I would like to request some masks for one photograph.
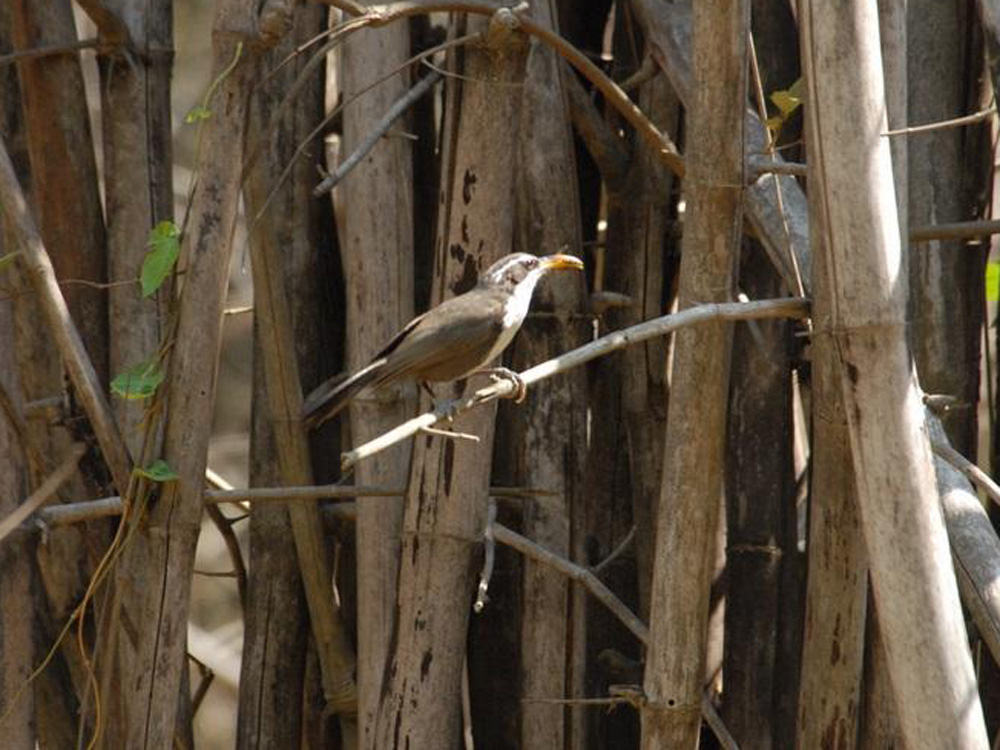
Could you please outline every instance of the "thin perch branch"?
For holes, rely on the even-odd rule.
[[[627,346],[669,333],[681,327],[710,321],[737,320],[784,317],[803,318],[809,315],[809,302],[795,297],[742,303],[721,303],[700,305],[611,333],[595,341],[533,367],[519,374],[521,381],[527,386],[573,368]],[[341,462],[345,469],[443,420],[450,419],[467,410],[496,398],[513,396],[516,389],[512,382],[504,380],[478,390],[468,397],[442,402],[433,409],[342,455]]]
[[[396,120],[400,118],[412,105],[432,89],[434,85],[442,79],[443,75],[438,70],[432,70],[393,104],[376,126],[354,152],[343,161],[333,174],[324,179],[314,190],[314,196],[321,196],[331,190],[351,172],[377,144]]]

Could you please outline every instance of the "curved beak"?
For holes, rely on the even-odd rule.
[[[574,256],[563,254],[554,254],[552,255],[544,256],[540,258],[540,262],[541,268],[547,271],[552,270],[570,269],[581,270],[585,269],[582,261]]]

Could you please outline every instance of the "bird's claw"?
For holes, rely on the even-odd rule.
[[[527,385],[519,374],[505,367],[498,367],[490,370],[489,375],[494,382],[501,382],[506,381],[511,383],[514,388],[514,393],[509,397],[519,404],[525,400],[527,393]]]

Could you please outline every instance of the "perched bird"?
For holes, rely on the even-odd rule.
[[[305,399],[302,416],[307,425],[315,426],[333,417],[364,389],[411,379],[421,383],[451,381],[464,378],[482,369],[508,346],[526,317],[536,284],[546,272],[557,269],[583,269],[583,263],[574,256],[559,254],[539,257],[526,253],[514,253],[499,260],[489,267],[472,290],[448,300],[412,320],[364,368],[344,379],[331,378],[318,387]]]

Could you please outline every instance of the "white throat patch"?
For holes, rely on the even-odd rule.
[[[494,358],[502,352],[515,336],[523,322],[528,312],[535,287],[546,270],[542,268],[534,269],[517,285],[505,304],[503,320],[503,329],[487,358],[487,362],[491,362]]]

